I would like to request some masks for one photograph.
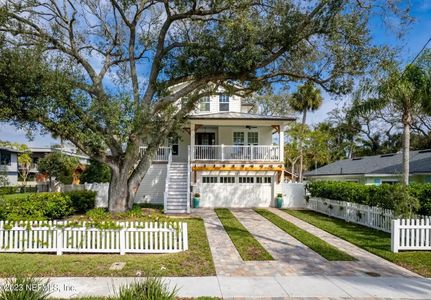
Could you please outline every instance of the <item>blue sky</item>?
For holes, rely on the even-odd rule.
[[[380,44],[387,44],[394,45],[401,48],[400,59],[405,63],[410,62],[420,50],[424,44],[431,36],[431,0],[411,0],[412,8],[411,15],[415,18],[415,22],[411,26],[402,39],[397,39],[393,33],[375,24],[371,29],[374,42]],[[49,146],[56,142],[49,134],[45,135],[36,135],[34,141],[29,141],[25,136],[25,132],[7,124],[0,123],[0,140],[4,140],[14,142],[25,143],[31,146]],[[329,95],[324,95],[324,102],[321,108],[317,111],[308,115],[308,123],[313,124],[322,121],[327,117],[327,113],[337,107],[340,107],[346,99],[342,100],[337,100]]]

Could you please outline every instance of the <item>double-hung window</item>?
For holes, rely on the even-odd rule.
[[[200,99],[199,108],[200,111],[203,112],[209,112],[210,110],[210,98],[209,96],[205,96]]]
[[[220,94],[219,97],[219,111],[229,111],[229,95],[224,94]]]
[[[258,132],[248,132],[248,137],[247,135],[248,140],[248,144],[251,145],[258,145]]]
[[[233,132],[233,144],[236,145],[244,145],[245,141],[245,139],[244,132]]]

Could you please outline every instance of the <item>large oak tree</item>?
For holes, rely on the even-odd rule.
[[[177,130],[200,97],[213,93],[220,85],[232,93],[248,93],[277,81],[312,81],[328,92],[345,93],[349,91],[355,76],[361,75],[387,52],[371,44],[368,23],[370,15],[392,12],[404,21],[404,12],[397,9],[397,1],[345,0],[294,1],[290,0],[231,0],[203,1],[193,0],[164,1],[146,0],[2,0],[0,14],[1,47],[0,52],[0,119],[27,128],[41,127],[57,136],[70,141],[92,158],[109,165],[112,171],[109,207],[111,211],[124,211],[129,207],[157,149]],[[147,145],[145,153],[140,155],[139,147]],[[181,106],[176,105],[181,98]]]

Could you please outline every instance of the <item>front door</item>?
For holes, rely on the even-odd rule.
[[[205,133],[196,133],[195,140],[195,144],[198,145],[215,145],[215,133],[207,132],[203,132]]]
[[[215,147],[211,147],[216,144],[215,143],[215,133],[208,132],[205,132],[201,133],[196,133],[195,140],[196,147],[195,148],[195,154],[194,154],[196,159],[205,160],[212,160],[216,159],[216,152],[217,154]]]

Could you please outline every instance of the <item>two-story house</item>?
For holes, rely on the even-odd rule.
[[[274,206],[276,194],[282,191],[281,185],[283,181],[284,161],[284,144],[275,141],[284,141],[284,132],[288,123],[296,119],[285,116],[268,116],[249,113],[252,107],[239,96],[231,96],[221,93],[216,95],[202,98],[196,110],[192,112],[183,128],[179,139],[168,146],[160,148],[137,193],[135,202],[139,203],[146,202],[164,204],[166,213],[182,213],[189,212],[191,207],[191,198],[194,193],[201,193],[200,207],[263,207]]]

